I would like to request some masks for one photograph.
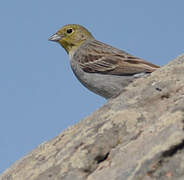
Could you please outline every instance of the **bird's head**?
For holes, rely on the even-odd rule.
[[[74,24],[69,24],[64,26],[48,39],[51,41],[54,41],[59,43],[67,52],[68,53],[78,47],[84,42],[87,40],[92,39],[93,39],[93,37],[92,35],[87,29],[80,25]]]

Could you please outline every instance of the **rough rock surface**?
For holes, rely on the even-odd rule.
[[[171,62],[167,65],[157,70],[149,76],[137,80],[133,83],[121,94],[117,97],[108,101],[104,106],[77,124],[69,128],[52,140],[42,144],[23,158],[14,164],[0,176],[0,180],[158,180],[163,180],[167,179],[180,180],[184,179],[184,54]]]

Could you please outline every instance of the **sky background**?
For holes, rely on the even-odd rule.
[[[74,1],[48,0],[33,0],[29,1],[21,0],[12,1],[8,0],[0,0],[0,20],[1,24],[0,31],[1,38],[0,45],[0,146],[0,174],[13,163],[35,148],[40,144],[55,137],[65,129],[70,126],[75,124],[103,105],[106,101],[101,97],[94,94],[83,87],[74,76],[69,65],[68,57],[65,51],[56,43],[48,41],[49,36],[53,35],[62,25],[74,23],[83,25],[88,28],[97,39],[135,55],[156,64],[161,65],[166,64],[174,58],[184,52],[184,9],[184,1],[180,0],[176,1],[170,0],[156,0],[152,1],[144,0],[135,1],[125,0],[102,1],[96,0],[91,1],[81,0]]]

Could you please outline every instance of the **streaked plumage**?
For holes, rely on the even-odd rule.
[[[70,59],[71,66],[75,74],[82,84],[92,91],[108,99],[116,95],[122,91],[131,81],[140,76],[135,74],[141,74],[140,77],[146,73],[150,73],[156,70],[159,66],[155,65],[144,60],[133,56],[123,51],[101,42],[96,40],[91,34],[88,30],[81,26],[72,24],[73,25],[67,25],[62,28],[55,34],[50,38],[51,41],[55,41],[61,44],[65,49],[69,55]]]

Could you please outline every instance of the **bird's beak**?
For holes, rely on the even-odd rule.
[[[57,42],[63,38],[64,36],[65,35],[60,35],[56,33],[56,34],[53,35],[47,40],[52,41],[53,41]]]

